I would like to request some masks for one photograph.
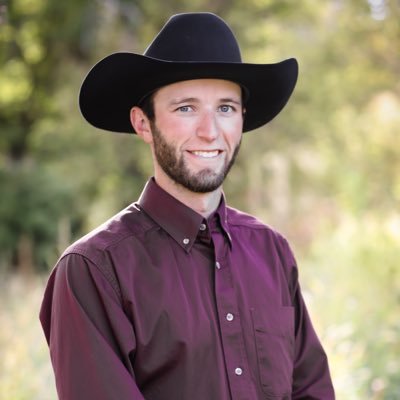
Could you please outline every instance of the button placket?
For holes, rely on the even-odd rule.
[[[222,234],[212,231],[212,239],[214,243],[216,264],[215,265],[215,291],[218,314],[221,322],[220,327],[221,336],[228,374],[229,382],[233,396],[233,400],[237,399],[248,398],[248,393],[252,391],[250,384],[244,377],[245,366],[247,362],[244,345],[243,333],[241,327],[236,295],[233,285],[232,274],[229,264],[229,247],[225,237]],[[241,375],[241,379],[237,378]]]

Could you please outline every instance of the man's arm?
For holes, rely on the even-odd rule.
[[[60,260],[49,280],[40,312],[40,319],[49,345],[59,399],[64,400],[96,399],[101,400],[145,400],[135,382],[133,371],[129,356],[135,349],[135,338],[132,325],[122,310],[120,298],[112,286],[95,265],[80,255],[70,254]]]
[[[292,400],[335,400],[335,395],[330,374],[328,362],[326,354],[318,338],[311,321],[301,290],[298,277],[298,270],[296,261],[292,251],[286,239],[282,239],[279,243],[278,248],[285,271],[291,295],[291,301],[292,305],[295,309],[295,339],[293,380],[292,389]]]
[[[295,353],[293,379],[293,387],[292,400],[299,400],[312,399],[319,400],[334,400],[335,396],[334,389],[332,384],[327,357],[314,329],[305,303],[303,298],[298,280],[298,275],[297,268],[295,265],[292,270],[292,277],[291,282],[296,319],[295,322]]]

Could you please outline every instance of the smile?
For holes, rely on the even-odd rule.
[[[198,151],[191,151],[190,153],[198,157],[207,158],[213,158],[218,156],[220,152],[219,150],[207,151],[202,151],[196,150]]]

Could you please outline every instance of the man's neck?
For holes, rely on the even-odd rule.
[[[220,202],[222,193],[222,187],[219,188],[212,192],[202,193],[193,192],[181,185],[169,179],[161,179],[155,175],[155,180],[160,187],[172,196],[204,217],[207,218],[216,210]]]

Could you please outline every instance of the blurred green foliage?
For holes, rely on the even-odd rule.
[[[32,265],[41,266],[44,261],[53,262],[55,254],[49,246],[57,236],[57,224],[50,221],[56,221],[69,212],[70,194],[65,187],[60,186],[58,177],[50,176],[40,168],[29,169],[16,167],[9,171],[0,171],[0,185],[2,193],[2,201],[0,205],[0,241],[2,245],[3,255],[8,255],[9,259],[13,261],[13,257],[18,251],[18,244],[21,238],[30,238],[36,248],[32,255]]]
[[[295,94],[282,114],[267,126],[245,136],[237,163],[227,180],[225,190],[231,204],[256,215],[288,236],[298,257],[303,286],[317,329],[328,352],[339,399],[400,399],[400,275],[397,264],[400,257],[400,150],[398,135],[400,120],[400,58],[400,9],[397,0],[338,0],[293,2],[286,0],[194,0],[166,0],[162,2],[139,0],[72,0],[65,2],[54,0],[0,0],[0,271],[11,270],[30,271],[48,270],[66,245],[137,198],[146,179],[152,172],[148,149],[132,136],[99,132],[84,122],[77,107],[77,96],[82,79],[93,63],[114,51],[142,52],[170,14],[187,11],[213,11],[229,21],[241,44],[243,59],[248,62],[274,62],[294,55],[300,62],[300,77]],[[10,337],[4,329],[0,344],[7,352],[0,366],[0,393],[4,387],[17,399],[43,399],[42,379],[50,379],[48,370],[30,384],[24,382],[16,367],[27,352],[34,334],[18,342],[18,354],[7,343]],[[23,298],[25,293],[40,293],[42,286],[36,282],[35,288],[4,292],[2,325],[11,330],[28,330],[19,318],[25,311],[25,303],[37,304],[28,297],[18,304],[6,296]],[[44,342],[41,361],[31,361],[26,368],[46,360]]]

